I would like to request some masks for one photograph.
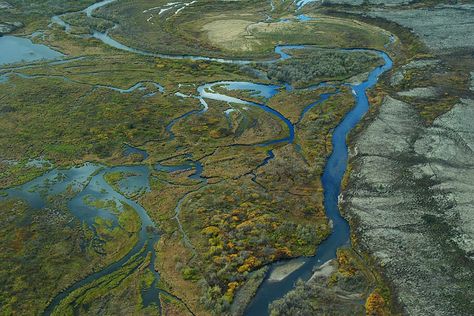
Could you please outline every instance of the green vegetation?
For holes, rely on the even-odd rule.
[[[172,73],[182,73],[181,80],[194,82],[202,80],[213,74],[219,78],[239,68],[232,66],[203,62],[195,64],[185,61],[159,61],[158,65],[151,59],[134,60],[133,65],[126,65],[133,60],[127,55],[118,55],[109,58],[101,57],[92,57],[53,67],[46,64],[22,70],[31,78],[24,78],[11,74],[6,84],[11,88],[0,90],[0,97],[4,105],[11,109],[0,116],[2,137],[2,161],[0,165],[6,177],[1,177],[5,187],[19,183],[20,176],[30,179],[29,173],[37,174],[37,168],[29,168],[26,163],[12,164],[6,160],[18,161],[30,157],[42,156],[56,164],[69,164],[89,160],[122,162],[132,158],[122,157],[122,147],[124,142],[138,145],[153,140],[168,138],[165,126],[175,118],[189,111],[200,107],[199,101],[194,99],[183,100],[172,93],[179,88],[172,82]],[[143,80],[158,81],[172,91],[164,94],[158,93],[147,98],[151,88],[144,91],[138,90],[127,94],[107,88],[106,86],[116,86],[126,89]],[[238,74],[229,76],[239,78]]]
[[[289,83],[297,87],[302,87],[318,83],[324,81],[341,81],[355,75],[370,71],[377,66],[384,62],[376,55],[371,53],[355,51],[344,51],[317,49],[308,49],[290,51],[293,58],[278,63],[270,64],[267,70],[269,78],[281,82]]]
[[[128,0],[115,3],[98,11],[97,15],[113,21],[118,21],[119,27],[113,30],[111,36],[128,45],[148,51],[174,54],[211,55],[223,55],[216,46],[209,42],[204,37],[205,33],[200,29],[214,16],[225,14],[226,19],[238,18],[253,21],[259,21],[264,17],[264,13],[269,10],[269,2],[264,0],[253,1],[249,0],[239,1],[213,1],[207,0],[199,1],[175,14],[179,7],[167,11],[160,15],[160,9],[144,13],[143,11],[156,7],[164,6],[168,1],[157,1],[152,4],[145,0],[132,1]],[[152,16],[151,20],[147,21]]]
[[[52,166],[47,166],[43,165],[39,166],[29,163],[29,161],[23,159],[19,161],[0,160],[0,188],[5,188],[13,186],[20,185],[34,179],[42,174],[48,170]]]
[[[299,121],[303,111],[306,107],[314,103],[315,101],[320,99],[322,94],[327,93],[335,93],[337,88],[329,87],[323,87],[313,90],[304,90],[282,91],[278,94],[271,98],[267,104],[272,108],[277,110],[287,118],[294,124],[295,124]]]
[[[38,314],[44,309],[49,301],[60,291],[68,286],[73,282],[83,278],[95,270],[119,259],[135,244],[138,227],[134,226],[136,219],[134,211],[126,211],[120,217],[121,227],[111,228],[101,220],[97,220],[94,226],[95,232],[75,218],[65,206],[68,197],[59,196],[52,200],[52,206],[37,210],[29,207],[25,202],[18,200],[0,200],[0,210],[2,237],[0,279],[2,286],[0,290],[0,303],[3,315],[18,314]]]
[[[139,253],[125,264],[117,271],[103,277],[75,291],[59,304],[57,308],[54,310],[53,315],[87,315],[101,313],[105,311],[105,315],[127,314],[128,315],[161,315],[157,305],[155,304],[144,308],[141,296],[141,292],[150,286],[151,271],[146,267],[149,263],[149,256],[144,258],[143,253]]]
[[[92,17],[87,17],[85,13],[72,13],[61,16],[62,20],[71,25],[73,28],[71,31],[72,34],[92,34],[94,30],[102,32],[106,32],[106,31],[114,26],[114,23],[110,21],[98,18]]]
[[[51,0],[43,1],[25,0],[27,1],[19,0],[8,0],[8,2],[11,6],[11,8],[4,9],[0,9],[0,21],[19,21],[25,26],[17,31],[29,34],[37,30],[46,29],[50,21],[51,16],[70,11],[76,11],[81,10],[97,1],[91,0]]]
[[[332,152],[331,133],[331,129],[336,127],[338,123],[353,106],[355,102],[348,88],[343,88],[343,93],[331,97],[325,102],[318,106],[312,108],[298,125],[296,134],[297,142],[302,146],[301,150],[307,162],[317,168],[318,172],[322,172],[326,160],[325,158]]]
[[[96,14],[99,17],[118,22],[118,27],[112,30],[111,36],[126,45],[147,51],[183,55],[229,56],[255,59],[272,56],[275,45],[281,44],[282,40],[288,44],[313,44],[323,47],[368,47],[381,49],[388,41],[388,34],[367,24],[354,23],[348,20],[318,16],[318,21],[300,22],[293,20],[288,23],[282,23],[277,21],[262,23],[269,11],[269,1],[214,1],[208,0],[198,1],[176,13],[178,8],[170,9],[159,14],[159,8],[165,8],[166,0],[152,4],[145,0],[133,1],[129,0],[114,3],[99,10]],[[284,3],[274,14],[273,18],[288,16],[288,12],[280,10],[290,4]]]
[[[199,303],[217,314],[228,312],[238,290],[253,280],[251,272],[274,260],[296,256],[314,254],[315,246],[327,235],[329,228],[322,205],[322,188],[319,180],[327,155],[331,152],[329,132],[353,105],[353,97],[347,90],[344,94],[335,96],[319,106],[312,109],[297,128],[302,151],[306,160],[290,145],[274,148],[275,158],[263,167],[253,170],[250,166],[256,166],[265,158],[267,149],[230,147],[213,151],[211,156],[205,158],[205,175],[212,180],[212,185],[188,189],[179,193],[170,185],[160,186],[161,192],[150,193],[147,201],[154,201],[149,197],[155,195],[164,200],[185,198],[180,207],[180,221],[192,246],[181,243],[183,236],[176,225],[164,225],[164,242],[160,244],[158,255],[163,278],[173,285],[174,292],[180,297],[190,297],[189,287],[196,287],[201,294],[200,300],[187,299],[196,311]],[[166,219],[172,216],[176,202],[155,205],[151,208],[160,211]],[[168,255],[171,250],[181,255]],[[177,174],[175,178],[184,176]]]
[[[104,178],[108,184],[112,186],[115,191],[123,193],[120,187],[119,183],[124,179],[128,177],[136,176],[137,175],[132,172],[124,172],[118,171],[120,172],[111,172],[104,174]]]

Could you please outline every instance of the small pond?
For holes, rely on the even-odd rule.
[[[44,45],[33,43],[30,39],[13,36],[0,36],[0,65],[12,64],[22,62],[28,62],[46,59],[56,59],[64,56],[64,55]]]

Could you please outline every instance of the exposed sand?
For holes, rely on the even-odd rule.
[[[272,282],[277,282],[281,281],[287,277],[293,272],[295,271],[302,266],[305,262],[303,259],[295,259],[276,267],[272,272],[268,280]]]
[[[246,29],[255,22],[252,21],[236,19],[232,19],[230,20],[217,20],[209,23],[203,26],[202,30],[206,31],[210,42],[215,45],[230,50],[242,50],[246,51],[251,50],[252,46],[251,43],[246,40],[245,36],[250,35]]]

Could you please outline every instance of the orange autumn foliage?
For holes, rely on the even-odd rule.
[[[365,304],[366,311],[366,315],[369,316],[381,316],[385,315],[384,309],[385,307],[385,301],[384,299],[377,290],[374,290],[368,297]]]

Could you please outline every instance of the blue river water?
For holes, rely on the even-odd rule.
[[[350,244],[350,228],[348,222],[341,216],[338,205],[338,199],[340,192],[341,182],[347,167],[348,151],[346,140],[348,134],[368,111],[369,105],[366,91],[376,84],[380,75],[392,68],[393,63],[389,56],[382,52],[378,52],[379,56],[383,58],[385,64],[372,71],[367,80],[360,84],[351,86],[356,100],[356,105],[343,119],[333,132],[332,139],[333,150],[326,164],[322,178],[322,182],[324,190],[324,205],[327,217],[332,221],[333,227],[332,231],[328,238],[319,245],[315,256],[309,257],[301,267],[279,282],[271,281],[268,278],[274,268],[282,264],[280,263],[274,264],[245,313],[250,316],[269,315],[268,307],[271,302],[282,297],[291,290],[298,279],[307,280],[311,277],[314,268],[336,257],[336,252],[339,248]]]
[[[142,161],[143,160],[147,159],[149,155],[147,152],[147,151],[134,147],[128,144],[125,144],[124,147],[123,151],[123,155],[127,157],[131,155],[138,155],[142,157]]]
[[[146,246],[143,256],[149,252],[157,256],[147,243],[148,239],[156,240],[160,237],[155,233],[151,237],[144,227],[155,227],[143,208],[135,202],[125,197],[139,191],[148,191],[148,168],[143,166],[125,167],[117,167],[100,171],[98,166],[89,164],[84,166],[67,170],[55,170],[19,188],[8,190],[8,197],[22,198],[39,208],[46,206],[43,194],[56,195],[68,185],[72,185],[81,193],[70,201],[69,205],[75,216],[91,225],[97,216],[116,222],[116,215],[106,209],[90,206],[94,200],[113,200],[131,205],[140,216],[143,225],[139,241],[124,258],[76,283],[56,297],[48,307],[44,314],[50,314],[54,308],[58,304],[74,290],[115,271]],[[365,113],[369,106],[365,91],[376,84],[379,75],[391,67],[391,61],[385,53],[377,52],[385,60],[385,65],[372,71],[367,81],[352,87],[357,102],[353,110],[349,113],[333,132],[333,152],[328,160],[322,180],[324,189],[325,205],[328,217],[333,223],[333,232],[318,248],[316,256],[307,258],[300,268],[280,282],[269,281],[267,276],[246,312],[247,315],[264,315],[268,313],[268,304],[279,298],[292,289],[297,279],[307,279],[311,276],[313,268],[335,257],[336,250],[349,242],[349,225],[340,215],[337,204],[341,180],[346,169],[347,159],[347,147],[345,141],[347,134],[358,122]],[[182,119],[189,115],[206,113],[208,107],[204,99],[212,99],[232,103],[257,107],[273,115],[286,124],[290,133],[287,137],[272,140],[258,145],[266,146],[281,142],[293,143],[294,139],[294,125],[280,113],[265,105],[247,101],[215,92],[212,88],[219,86],[232,90],[251,91],[251,95],[264,98],[271,98],[279,92],[282,87],[246,82],[234,82],[224,81],[204,85],[197,88],[203,107],[200,111],[191,111],[176,120]],[[158,165],[154,168],[159,171],[172,172],[193,169],[197,170],[191,177],[201,181],[202,166],[199,162],[190,160],[189,162],[178,166],[168,166]],[[116,192],[103,180],[104,173],[113,171],[129,172],[131,174],[119,183],[123,194]],[[308,105],[301,113],[300,121],[308,111],[333,95],[337,92],[322,94],[318,100]],[[159,292],[154,281],[154,286],[142,294],[147,305],[151,304]],[[125,155],[136,153],[146,158],[147,152],[127,145],[124,150]],[[271,150],[259,168],[275,157]],[[116,89],[121,93],[131,93],[139,86],[135,86],[131,89],[124,90]],[[79,187],[89,177],[93,178],[84,188]],[[290,46],[285,49],[298,49],[304,46]],[[276,263],[271,268],[277,267],[281,263]],[[323,85],[308,88],[316,89]],[[159,275],[153,268],[153,273]]]

